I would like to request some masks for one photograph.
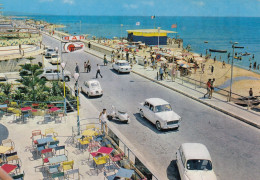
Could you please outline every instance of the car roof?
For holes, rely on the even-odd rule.
[[[99,81],[97,80],[88,80],[90,81],[86,81],[84,82],[92,83],[96,82],[99,83]]]
[[[193,159],[201,159],[210,160],[211,162],[211,157],[208,150],[206,146],[200,143],[184,143],[180,146],[182,146],[183,153],[185,156],[186,160]]]
[[[118,60],[115,62],[122,63],[128,63],[128,61],[124,60]]]
[[[57,67],[46,67],[42,69],[47,69],[45,70],[49,69],[53,69],[52,70],[54,69],[57,70]],[[59,68],[59,70],[60,70],[60,69]]]
[[[144,100],[151,104],[155,106],[159,105],[170,104],[168,102],[160,98],[151,98]]]

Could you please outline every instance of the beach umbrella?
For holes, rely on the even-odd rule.
[[[199,62],[204,62],[206,60],[204,58],[200,57],[196,57],[195,56],[194,61]]]
[[[187,64],[181,64],[180,66],[183,68],[188,68],[191,67]]]
[[[184,59],[183,58],[182,56],[175,56],[175,59],[180,60]]]
[[[187,64],[187,62],[183,60],[177,60],[177,64]]]

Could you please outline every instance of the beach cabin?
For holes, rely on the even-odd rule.
[[[128,34],[128,38],[127,40],[131,42],[136,42],[140,41],[148,45],[158,45],[158,38],[159,40],[159,45],[167,45],[167,34],[172,33],[178,33],[173,31],[161,30],[161,28],[158,32],[158,29],[138,29],[136,30],[127,30]],[[159,39],[158,37],[159,35]]]

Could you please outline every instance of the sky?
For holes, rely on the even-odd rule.
[[[99,16],[107,15],[112,16],[116,15],[123,16],[153,16],[151,15],[160,16],[207,16],[242,17],[260,17],[260,0],[10,0],[6,1],[0,0],[3,5],[5,13],[15,12],[16,14],[25,15],[33,14],[34,15],[40,14],[45,15],[95,15]]]

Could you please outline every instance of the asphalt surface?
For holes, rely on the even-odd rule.
[[[122,124],[114,122],[116,127],[128,138],[131,143],[137,147],[148,162],[161,171],[165,175],[165,179],[179,179],[178,171],[176,167],[175,154],[178,148],[182,143],[189,142],[193,142],[202,143],[206,145],[211,155],[214,169],[218,179],[250,180],[256,179],[260,177],[260,130],[252,127],[224,114],[159,85],[134,74],[118,74],[112,70],[112,65],[107,66],[101,66],[101,73],[104,78],[98,78],[104,91],[104,95],[100,98],[90,98],[91,103],[99,109],[107,108],[108,110],[113,105],[127,110],[130,115],[131,120],[130,124]],[[139,103],[149,97],[158,97],[164,99],[170,103],[174,111],[182,117],[181,126],[178,131],[174,130],[169,130],[160,132],[156,130],[155,126],[145,119],[141,118],[138,112]],[[103,60],[81,51],[62,55],[62,59],[67,63],[66,67],[73,75],[76,61],[80,68],[80,77],[79,82],[81,86],[85,80],[95,79],[96,69],[97,63],[103,64]],[[61,42],[44,35],[43,44],[53,47],[59,47]],[[89,59],[93,68],[90,73],[83,73],[83,63]]]

